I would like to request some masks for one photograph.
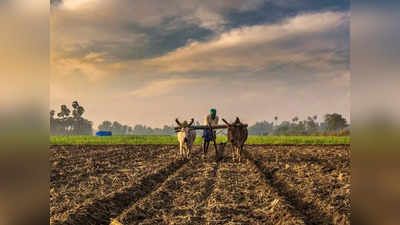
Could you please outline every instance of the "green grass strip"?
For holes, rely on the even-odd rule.
[[[108,137],[86,136],[50,136],[50,145],[115,145],[124,144],[135,145],[158,144],[178,144],[176,136],[143,136],[130,135],[126,136],[112,136]],[[313,145],[340,144],[350,144],[350,136],[277,136],[249,136],[246,144],[272,144],[276,145],[287,144],[295,144],[302,145],[300,144]],[[226,136],[217,136],[217,143],[226,142]],[[195,142],[196,146],[202,143],[201,137],[197,137]]]

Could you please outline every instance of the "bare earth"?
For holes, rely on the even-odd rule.
[[[258,145],[246,146],[240,163],[231,162],[231,146],[226,146],[223,158],[216,163],[214,148],[210,146],[209,154],[204,160],[197,145],[190,160],[177,160],[178,147],[174,145],[140,145],[100,146],[50,146],[50,210],[51,224],[108,224],[232,224],[350,224],[350,192],[351,186],[350,147],[346,145],[316,146],[296,146]]]

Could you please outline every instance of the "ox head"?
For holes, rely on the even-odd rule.
[[[236,119],[233,123],[229,123],[224,119],[221,120],[228,126],[228,132],[227,137],[228,135],[228,141],[232,143],[234,145],[238,145],[242,144],[242,142],[246,141],[247,137],[247,127],[242,123],[238,117],[236,117]]]
[[[175,120],[179,127],[179,131],[177,132],[182,132],[183,134],[184,139],[184,143],[188,143],[189,138],[190,134],[190,128],[194,122],[194,119],[192,118],[190,123],[189,124],[186,120],[182,123],[177,119]]]
[[[236,117],[236,119],[233,123],[229,123],[224,119],[221,120],[229,127],[227,128],[236,127],[244,127],[246,126],[242,123],[241,122],[239,118],[240,117]]]

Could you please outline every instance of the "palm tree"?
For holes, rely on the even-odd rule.
[[[61,111],[56,115],[59,117],[64,118],[69,116],[71,111],[70,111],[66,105],[61,105]]]
[[[277,126],[278,116],[274,116],[275,124],[275,126]]]
[[[53,119],[54,119],[55,111],[56,110],[51,110],[50,113],[50,118]]]

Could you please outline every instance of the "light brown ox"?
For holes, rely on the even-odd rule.
[[[189,158],[190,155],[192,150],[192,146],[194,141],[196,137],[196,131],[190,128],[194,121],[192,118],[190,123],[187,123],[187,121],[182,122],[181,124],[177,118],[176,121],[177,125],[178,123],[179,129],[177,133],[177,137],[180,145],[180,149],[179,153],[182,159],[183,158]]]

